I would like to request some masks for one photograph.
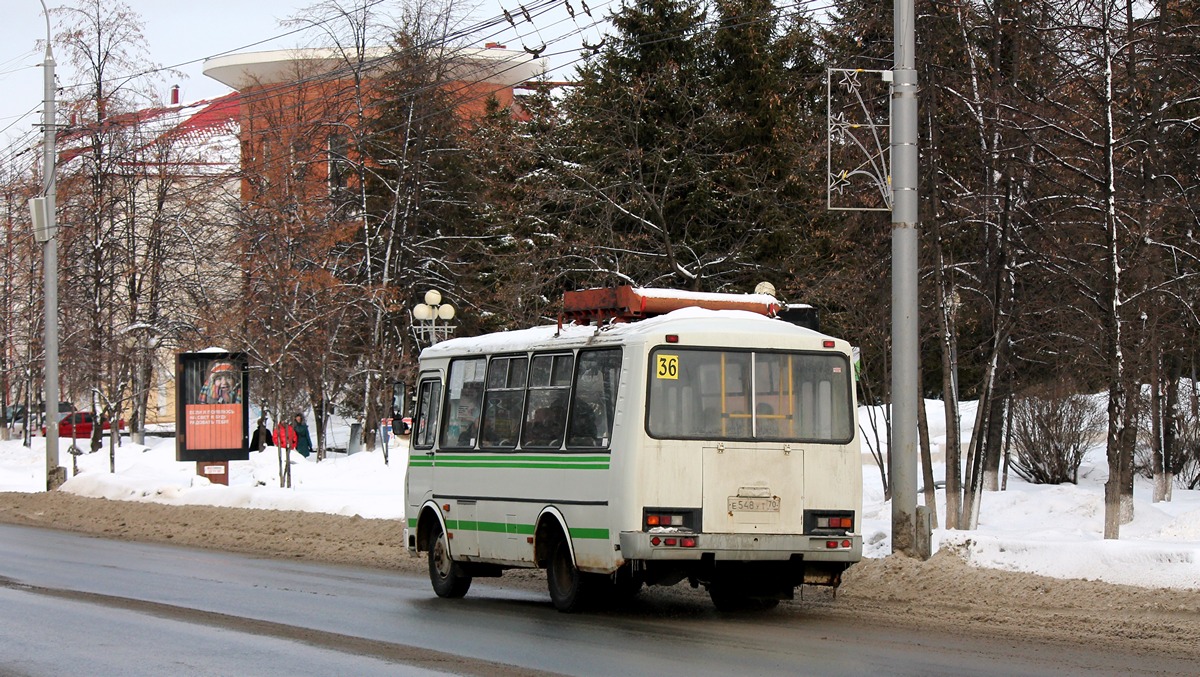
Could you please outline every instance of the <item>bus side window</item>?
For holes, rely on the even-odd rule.
[[[412,435],[412,444],[414,448],[423,449],[432,448],[434,440],[434,431],[436,430],[441,397],[441,383],[436,380],[424,380],[419,384],[417,409],[413,418],[414,429]]]
[[[508,449],[515,448],[521,419],[522,402],[525,392],[526,374],[528,359],[523,357],[513,357],[493,358],[489,367],[484,406],[483,424],[480,439],[480,449]]]
[[[611,439],[621,367],[621,350],[580,351],[578,361],[578,367],[572,396],[571,413],[567,446],[571,448],[607,448]]]
[[[486,360],[482,358],[453,360],[449,369],[444,424],[440,439],[440,448],[474,448],[477,439],[480,412],[484,390],[484,383]]]
[[[525,448],[536,448],[557,449],[561,447],[566,423],[567,407],[571,383],[571,373],[575,358],[569,354],[535,355],[532,360],[521,445]]]

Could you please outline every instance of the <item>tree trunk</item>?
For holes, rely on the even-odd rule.
[[[1133,463],[1137,437],[1137,422],[1139,410],[1139,404],[1136,387],[1126,389],[1128,400],[1126,405],[1121,438],[1121,487],[1120,520],[1123,525],[1132,521],[1134,517],[1134,474]]]
[[[1010,466],[1012,434],[1013,428],[1012,424],[1014,413],[1014,398],[1010,396],[1005,412],[1005,428],[1003,458],[1003,469],[1001,477],[1001,491],[1006,491],[1008,474]],[[1075,482],[1077,483],[1078,479],[1076,471]]]
[[[1181,386],[1181,362],[1176,355],[1171,354],[1164,357],[1165,379],[1165,394],[1163,430],[1164,469],[1162,500],[1171,502],[1176,468],[1183,452],[1179,448],[1180,438],[1179,433],[1182,422],[1179,398],[1179,390]]]
[[[1156,333],[1153,329],[1150,341],[1150,412],[1152,468],[1154,485],[1152,495],[1152,503],[1162,502],[1167,491],[1166,483],[1167,467],[1165,453],[1165,430],[1168,426],[1163,419],[1164,409],[1162,401],[1162,382],[1161,363],[1163,358],[1161,345],[1157,339]]]
[[[979,511],[982,486],[983,464],[983,451],[980,446],[984,433],[987,416],[995,390],[995,377],[998,355],[994,350],[987,366],[978,404],[975,424],[972,431],[972,435],[968,450],[967,469],[967,484],[960,528],[971,529],[976,528]]]
[[[1103,122],[1103,181],[1100,187],[1104,212],[1106,272],[1104,283],[1105,303],[1102,311],[1109,385],[1108,392],[1108,429],[1106,453],[1110,475],[1105,487],[1104,539],[1117,539],[1126,509],[1124,502],[1126,439],[1125,428],[1130,397],[1126,389],[1126,365],[1123,351],[1122,284],[1121,276],[1122,266],[1117,216],[1116,187],[1114,101],[1112,64],[1113,54],[1111,17],[1108,12],[1102,12],[1102,55],[1105,67],[1104,94],[1100,111]]]
[[[1011,396],[1008,389],[1006,380],[1002,379],[997,385],[997,391],[992,397],[987,419],[986,442],[983,466],[982,488],[986,491],[999,491],[999,471],[1003,444],[1005,416],[1005,410],[1010,405]]]
[[[931,515],[932,528],[936,529],[939,525],[937,514],[936,491],[930,445],[928,420],[924,397],[918,397],[918,428],[924,488],[924,496],[925,504]],[[919,392],[923,392],[923,388],[919,388]]]

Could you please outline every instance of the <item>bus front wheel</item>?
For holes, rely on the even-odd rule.
[[[436,524],[430,531],[428,542],[428,558],[429,574],[433,589],[438,596],[444,598],[460,598],[465,595],[471,586],[472,578],[464,573],[461,566],[452,560],[450,556],[447,539],[440,524]]]

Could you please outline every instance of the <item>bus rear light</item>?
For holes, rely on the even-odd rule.
[[[853,511],[813,510],[805,510],[804,518],[805,532],[816,535],[827,536],[840,536],[855,531],[855,515]]]
[[[666,342],[670,344],[675,344],[679,343],[679,336],[675,334],[668,334],[665,338]]]
[[[842,517],[822,516],[817,518],[817,524],[818,528],[827,528],[850,529],[853,527],[853,519],[849,517]]]
[[[691,508],[669,507],[644,507],[642,518],[643,530],[658,533],[696,533],[701,522],[700,510]]]
[[[852,543],[850,540],[844,540],[840,543],[842,548],[847,548],[847,549],[851,547]]]
[[[830,541],[826,541],[826,547],[829,549],[836,549],[838,546],[838,541],[834,540],[828,540]]]
[[[682,515],[658,514],[650,514],[646,516],[646,525],[651,527],[656,526],[662,527],[675,526],[683,526],[684,522]]]
[[[826,348],[834,348],[835,346],[835,341],[831,340],[824,340],[823,343],[823,347]]]
[[[693,548],[697,547],[697,539],[691,536],[679,537],[669,537],[661,538],[658,536],[653,536],[650,540],[651,546],[676,547],[680,547]]]

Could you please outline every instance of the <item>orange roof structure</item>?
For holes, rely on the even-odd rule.
[[[713,310],[743,310],[774,318],[784,305],[774,297],[766,294],[741,294],[696,292],[670,289],[640,288],[629,286],[621,286],[610,288],[597,288],[564,293],[563,309],[559,322],[572,321],[582,324],[589,324],[593,322],[629,322],[664,314],[682,308],[695,307]]]

